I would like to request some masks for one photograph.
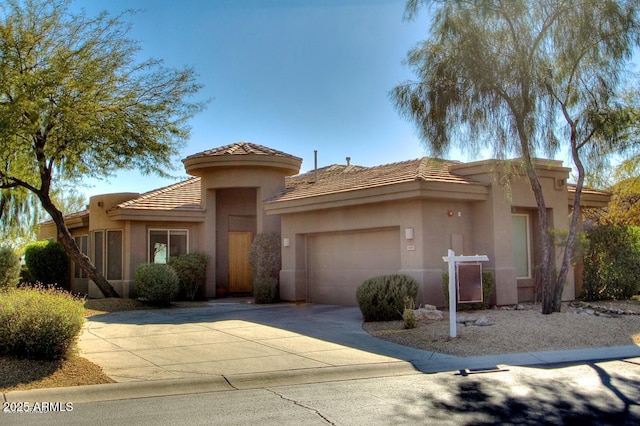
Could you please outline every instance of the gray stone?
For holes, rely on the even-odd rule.
[[[413,311],[417,320],[442,320],[444,317],[442,312],[436,309],[431,309],[423,307]]]
[[[490,322],[489,321],[486,316],[483,316],[479,318],[474,322],[474,325],[479,326],[489,326],[494,324]]]
[[[459,323],[472,323],[477,320],[476,319],[475,317],[468,315],[458,315],[456,319],[456,322]]]

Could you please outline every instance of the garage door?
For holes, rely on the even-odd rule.
[[[356,290],[366,279],[379,275],[399,273],[400,265],[400,235],[399,228],[352,233],[328,234],[320,234],[307,237],[309,284],[309,301],[315,303],[357,306],[357,302],[355,296]]]

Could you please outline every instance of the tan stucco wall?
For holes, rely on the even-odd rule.
[[[471,233],[471,213],[473,203],[454,201],[449,202],[418,199],[347,207],[336,209],[282,215],[282,237],[290,240],[290,246],[282,249],[283,264],[281,273],[280,290],[281,297],[286,300],[306,300],[308,292],[308,275],[305,244],[307,235],[360,230],[371,230],[397,227],[401,231],[397,249],[400,253],[400,267],[397,272],[413,276],[421,285],[419,302],[435,304],[441,306],[443,302],[441,278],[446,266],[442,258],[455,243],[462,241],[461,249],[471,254],[474,250],[473,239]],[[331,248],[336,256],[348,257],[350,248],[342,244]],[[406,239],[405,229],[412,228],[415,237],[411,240]],[[455,212],[453,216],[448,215],[449,211]]]
[[[489,255],[489,269],[493,270],[496,282],[495,303],[499,305],[515,304],[519,300],[518,287],[511,243],[511,214],[517,212],[529,212],[534,225],[538,222],[536,201],[528,179],[523,176],[511,176],[508,180],[501,163],[493,160],[466,164],[454,167],[455,172],[472,178],[478,181],[490,184],[489,202],[476,204],[473,226],[476,239],[476,246],[480,253]],[[537,172],[543,189],[550,227],[558,229],[568,229],[568,194],[566,185],[569,169],[561,166],[561,162],[541,160],[537,167]],[[573,271],[569,272],[563,294],[563,300],[573,300],[575,295]],[[537,226],[531,226],[532,242],[537,240]],[[558,268],[562,262],[560,257],[556,256]],[[535,254],[538,248],[534,244],[532,248]]]
[[[283,263],[280,286],[281,297],[286,300],[306,300],[308,293],[308,267],[306,259],[306,236],[317,233],[341,232],[399,226],[401,237],[399,245],[401,263],[399,272],[413,276],[421,285],[421,302],[442,306],[444,302],[441,282],[446,266],[442,259],[450,247],[458,254],[470,255],[481,254],[489,256],[489,262],[483,263],[483,268],[493,272],[496,280],[494,303],[505,305],[517,303],[532,282],[517,281],[512,250],[511,221],[512,213],[526,211],[533,215],[531,223],[535,225],[536,202],[528,180],[523,177],[512,177],[507,185],[499,162],[488,161],[461,165],[454,172],[487,184],[488,194],[483,201],[477,195],[465,202],[456,194],[447,199],[447,193],[438,194],[439,198],[430,198],[434,195],[427,190],[420,193],[421,199],[380,202],[372,204],[349,205],[345,203],[322,211],[320,201],[314,202],[317,210],[309,211],[304,206],[297,211],[291,202],[284,211],[276,206],[269,207],[282,214],[282,236],[290,241],[290,247],[283,247]],[[547,205],[550,225],[557,229],[566,229],[568,220],[568,197],[566,183],[569,169],[561,167],[559,162],[539,163],[538,170]],[[575,298],[573,274],[570,272],[563,295],[564,300]],[[405,240],[405,228],[414,228],[414,240]],[[337,245],[331,249],[339,253],[349,248]],[[532,240],[536,241],[535,226],[532,226]],[[561,262],[560,256],[556,256],[559,266]]]

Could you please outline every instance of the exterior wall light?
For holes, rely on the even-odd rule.
[[[414,238],[414,229],[412,228],[406,228],[405,231],[405,238],[408,240],[413,240]]]
[[[284,239],[283,237],[283,246],[285,247],[289,247],[290,245],[290,239],[285,237]]]

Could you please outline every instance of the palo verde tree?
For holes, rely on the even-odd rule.
[[[200,88],[191,69],[177,70],[164,68],[159,60],[138,61],[139,44],[127,37],[129,26],[119,17],[111,17],[105,13],[90,18],[83,12],[75,14],[69,10],[69,0],[7,0],[0,5],[0,187],[5,191],[28,191],[36,196],[57,227],[57,236],[72,260],[84,270],[106,297],[118,297],[116,292],[85,255],[81,253],[65,224],[62,212],[52,200],[52,191],[58,182],[72,184],[88,177],[106,177],[118,169],[135,169],[147,173],[166,174],[171,168],[171,160],[189,134],[186,120],[202,108],[202,103],[188,101]]]
[[[471,0],[464,1],[408,0],[406,12],[409,19],[424,5],[428,5],[433,14],[429,37],[409,52],[407,61],[419,79],[396,86],[391,94],[398,110],[417,125],[420,136],[433,154],[441,155],[453,145],[473,150],[490,147],[497,158],[520,157],[521,171],[530,183],[537,205],[541,251],[540,280],[542,284],[543,314],[560,311],[563,286],[570,268],[580,209],[581,194],[589,160],[602,159],[621,141],[626,140],[637,109],[633,99],[623,97],[621,92],[627,65],[638,40],[638,0],[575,1],[571,0]],[[568,148],[577,174],[575,200],[561,267],[556,269],[544,194],[533,161],[537,154],[552,157],[562,148]]]
[[[0,240],[18,253],[22,252],[26,244],[35,241],[41,223],[47,220],[49,216],[43,208],[38,198],[32,193],[23,188],[14,188],[0,190]],[[54,203],[64,215],[82,210],[87,204],[86,197],[74,188],[60,188],[52,191],[51,196]]]

